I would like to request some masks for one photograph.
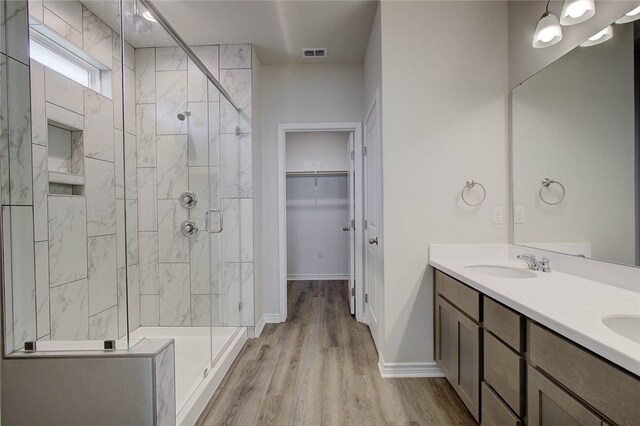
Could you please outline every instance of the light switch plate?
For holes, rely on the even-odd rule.
[[[503,208],[501,207],[494,207],[493,209],[492,222],[494,224],[503,224]]]
[[[514,207],[514,223],[517,224],[524,224],[525,222],[525,216],[524,207]]]

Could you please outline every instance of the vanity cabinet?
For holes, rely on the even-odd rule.
[[[441,273],[436,275],[435,340],[436,362],[476,420],[480,422],[480,366],[481,326],[473,316],[479,318],[480,306],[480,294],[447,276]]]
[[[435,270],[435,354],[436,362],[477,421],[483,425],[543,426],[562,425],[640,425],[640,378],[613,364],[519,313],[445,274]]]

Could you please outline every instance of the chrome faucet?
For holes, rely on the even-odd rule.
[[[535,255],[529,254],[522,255],[516,255],[517,258],[526,262],[528,267],[530,270],[546,272],[551,272],[550,263],[550,258],[545,257],[538,261]]]

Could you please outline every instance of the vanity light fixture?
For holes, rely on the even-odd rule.
[[[595,12],[595,0],[565,0],[560,17],[560,24],[565,25],[574,25],[585,21],[594,16]]]
[[[614,22],[617,24],[622,24],[632,22],[636,20],[640,19],[640,5],[629,12],[627,13],[621,18]]]
[[[613,31],[611,25],[604,29],[594,35],[590,37],[584,42],[579,45],[582,47],[588,47],[597,45],[605,42],[613,37]]]
[[[535,48],[544,48],[555,44],[562,40],[562,30],[557,18],[554,14],[549,11],[549,6],[550,0],[548,0],[545,13],[543,14],[538,23],[534,35],[532,45]]]

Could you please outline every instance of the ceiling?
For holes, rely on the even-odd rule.
[[[352,62],[364,60],[369,35],[378,0],[287,0],[154,0],[155,5],[189,45],[252,43],[260,60],[264,64],[308,63],[325,62]],[[154,24],[150,32],[135,32],[132,26],[128,27],[126,39],[135,47],[149,47],[173,45],[172,41],[158,24]],[[109,25],[116,26],[117,3],[112,0],[84,0],[84,4]],[[328,48],[327,58],[303,58],[300,50],[304,48]]]

